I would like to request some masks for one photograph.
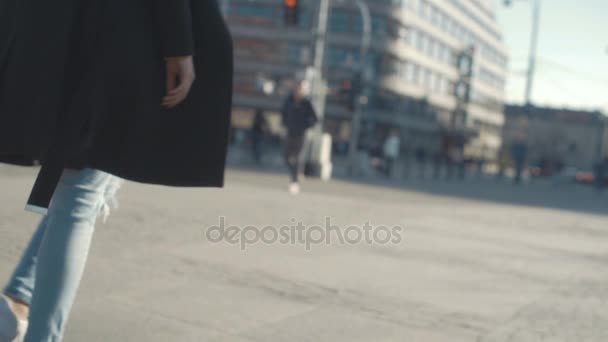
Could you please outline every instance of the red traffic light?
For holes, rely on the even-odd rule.
[[[300,5],[298,0],[284,0],[284,4],[285,24],[288,26],[297,26],[299,19],[299,9]]]
[[[298,0],[284,0],[284,4],[285,6],[290,8],[294,8],[298,6]]]

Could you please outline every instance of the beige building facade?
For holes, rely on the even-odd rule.
[[[372,48],[365,63],[372,70],[373,80],[369,85],[369,104],[366,109],[364,129],[373,139],[380,140],[392,128],[400,128],[405,151],[423,148],[433,154],[441,148],[441,136],[451,129],[450,119],[456,109],[458,100],[454,89],[460,78],[457,62],[459,53],[473,49],[473,72],[471,82],[470,101],[466,107],[465,126],[472,133],[465,147],[465,153],[472,157],[495,160],[502,143],[503,106],[508,57],[491,1],[471,0],[367,0],[372,16]],[[245,118],[252,108],[262,108],[270,112],[277,112],[296,75],[312,64],[318,0],[301,1],[298,26],[290,27],[284,23],[283,2],[279,0],[231,0],[227,16],[234,36],[236,57],[235,102],[236,122],[245,124]],[[341,82],[352,77],[353,71],[362,63],[359,52],[362,24],[359,12],[353,2],[332,0],[324,71],[329,87],[324,129],[333,135],[336,144],[346,143],[349,139],[352,114],[341,103],[338,94]],[[276,85],[271,93],[264,85],[269,81]]]
[[[505,108],[505,124],[503,130],[504,147],[507,152],[513,146],[518,143],[524,143],[527,147],[528,154],[527,159],[528,164],[536,166],[546,165],[568,167],[573,167],[583,170],[592,170],[595,163],[608,156],[608,117],[599,112],[582,111],[570,109],[515,106],[510,105]]]

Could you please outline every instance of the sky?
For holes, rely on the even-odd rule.
[[[542,0],[538,53],[538,62],[532,99],[535,104],[542,105],[588,109],[599,109],[608,115],[608,0]],[[497,4],[498,19],[510,54],[509,71],[506,89],[507,102],[512,103],[522,103],[524,99],[526,78],[525,73],[527,67],[532,23],[532,5],[534,0],[514,0],[510,7],[503,6],[504,0],[494,0]]]

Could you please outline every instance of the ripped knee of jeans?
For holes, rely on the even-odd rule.
[[[103,199],[100,211],[102,218],[103,223],[106,222],[112,209],[118,209],[119,203],[117,197],[117,193],[120,188],[124,182],[122,179],[114,176],[113,175],[111,179],[108,183],[104,192]]]

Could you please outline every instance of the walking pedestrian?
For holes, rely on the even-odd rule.
[[[262,109],[257,109],[255,112],[254,118],[251,131],[252,151],[253,156],[254,160],[258,165],[262,163],[263,143],[267,128],[267,122]]]
[[[172,186],[219,187],[223,184],[232,95],[232,41],[215,1],[163,0],[137,1],[69,1],[65,2],[2,0],[0,7],[0,155],[18,154],[32,156],[40,160],[42,165],[26,206],[30,210],[44,215],[0,299],[0,341],[53,342],[61,341],[83,272],[98,214],[105,216],[122,179]]]
[[[282,116],[283,124],[287,131],[284,153],[284,158],[289,170],[291,182],[289,186],[289,192],[294,195],[300,192],[299,178],[300,166],[300,157],[304,143],[307,130],[312,127],[317,123],[317,116],[311,102],[306,96],[308,92],[308,84],[304,81],[299,81],[295,86],[293,91],[287,98],[284,103],[282,110]]]
[[[513,145],[511,153],[512,154],[512,158],[514,162],[515,172],[515,176],[514,181],[517,185],[522,182],[525,169],[525,165],[528,151],[527,146],[524,142],[518,142]]]
[[[415,151],[415,155],[418,168],[418,175],[419,179],[423,179],[425,178],[426,170],[426,157],[427,159],[426,150],[422,147],[418,147]]]
[[[606,187],[608,179],[608,156],[607,156],[595,164],[595,184],[597,191],[601,191]]]
[[[400,155],[401,141],[399,136],[399,132],[397,129],[393,129],[389,134],[384,143],[383,148],[383,152],[385,164],[385,173],[386,177],[391,177],[397,160],[398,160]]]

